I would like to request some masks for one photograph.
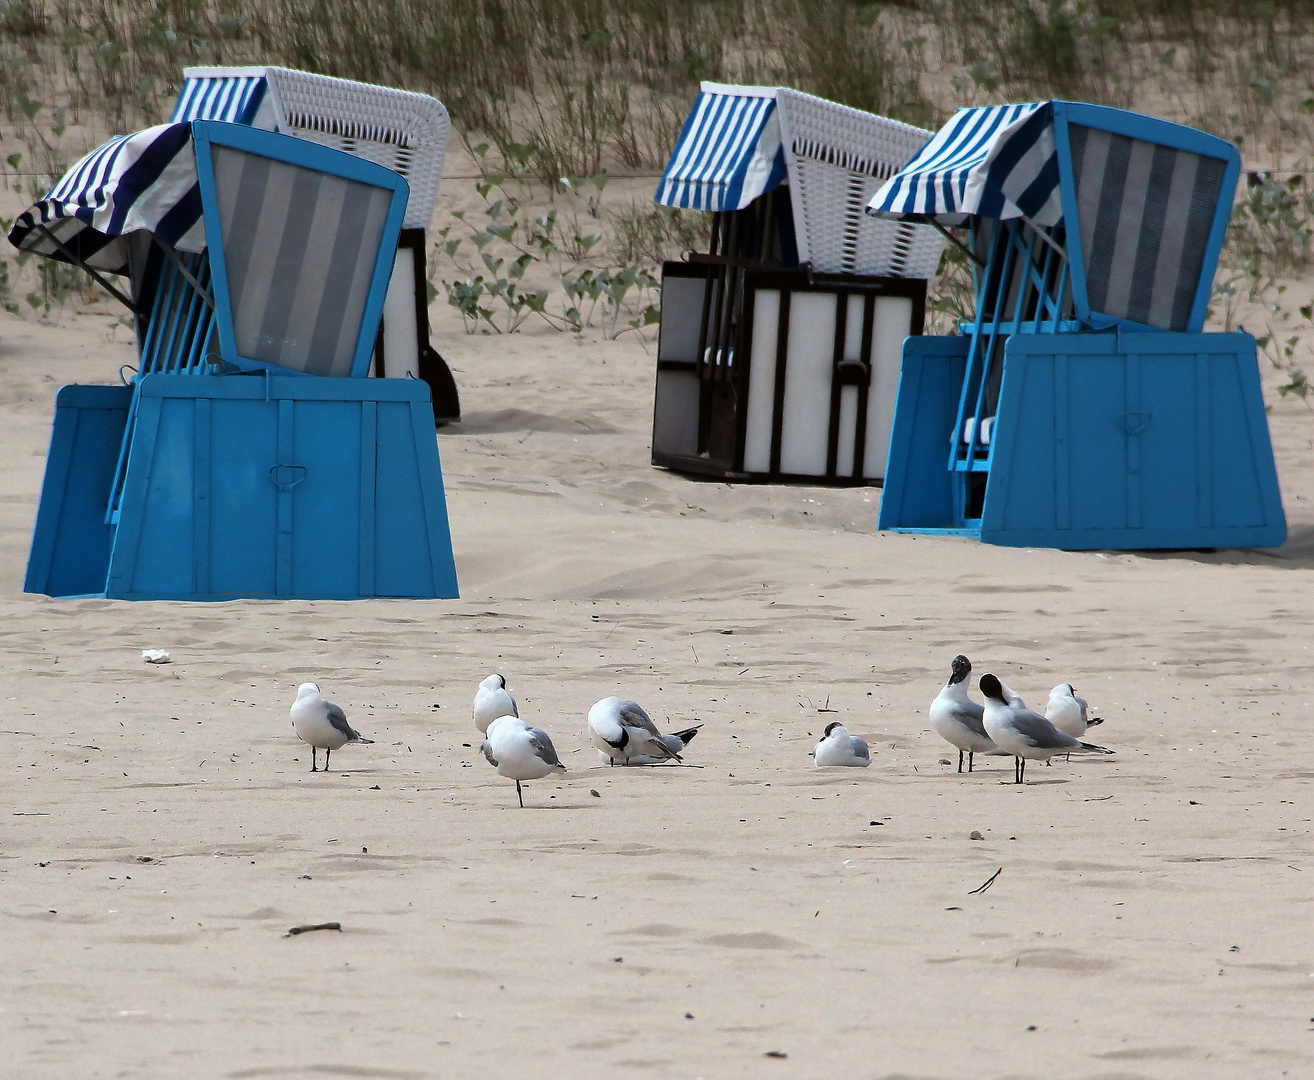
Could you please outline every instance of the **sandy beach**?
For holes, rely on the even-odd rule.
[[[1314,1074],[1314,848],[1311,837],[1314,590],[1314,418],[1300,401],[1269,399],[1290,538],[1281,550],[1136,554],[994,548],[968,540],[876,534],[879,490],[756,486],[690,480],[649,466],[653,350],[539,330],[510,337],[466,336],[435,306],[435,341],[454,367],[466,419],[438,434],[462,597],[460,601],[157,603],[53,600],[21,592],[57,386],[110,381],[135,352],[110,316],[68,315],[52,328],[0,314],[0,616],[4,816],[0,831],[0,1072],[11,1077],[706,1077],[1033,1078],[1294,1077]],[[1040,708],[1053,684],[1070,681],[1106,722],[1090,734],[1117,755],[1032,766],[1018,788],[1008,758],[983,758],[970,776],[928,725],[927,709],[958,651],[997,674]],[[525,785],[525,801],[481,759],[469,705],[479,679],[501,671],[526,717],[549,732],[569,772]],[[704,723],[681,768],[605,769],[586,735],[588,706],[613,692],[639,700],[665,729]],[[297,684],[314,679],[374,744],[335,751],[332,772],[314,774],[287,717]],[[871,768],[815,770],[807,753],[832,719],[871,742]],[[290,927],[330,921],[343,929],[286,936]],[[143,664],[150,648],[169,650],[171,665]]]

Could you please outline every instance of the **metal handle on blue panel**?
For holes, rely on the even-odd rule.
[[[306,468],[298,465],[275,465],[268,470],[271,480],[280,492],[290,492],[306,478]]]
[[[1119,419],[1119,425],[1127,435],[1138,435],[1147,428],[1151,420],[1151,414],[1147,412],[1124,412]]]

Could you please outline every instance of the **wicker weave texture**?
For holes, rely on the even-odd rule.
[[[438,190],[450,129],[450,119],[443,104],[432,96],[278,67],[243,69],[195,67],[183,70],[187,79],[230,78],[236,73],[265,75],[268,101],[273,106],[273,129],[364,157],[399,173],[407,180],[410,191],[403,227],[427,228]]]
[[[280,127],[289,133],[364,157],[402,174],[411,190],[403,227],[427,228],[438,189],[451,126],[445,107],[434,97],[410,92],[271,66],[267,76],[280,110]]]
[[[800,257],[817,271],[930,279],[935,273],[944,241],[932,227],[876,220],[864,212],[875,192],[931,137],[931,132],[782,87],[777,95]]]

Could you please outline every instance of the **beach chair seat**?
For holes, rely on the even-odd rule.
[[[786,88],[703,84],[654,196],[662,205],[713,212],[710,249],[664,264],[652,458],[654,465],[712,476],[851,484],[876,483],[883,477],[901,341],[923,329],[926,279],[935,273],[944,242],[938,232],[923,225],[878,221],[865,214],[866,202],[931,133]]]
[[[61,390],[26,584],[27,591],[151,598],[454,596],[457,590],[427,385],[414,379],[367,379],[408,194],[404,178],[376,163],[294,137],[227,122],[195,121],[161,126],[110,142],[77,164],[47,197],[20,216],[9,236],[18,248],[130,278],[134,310],[148,322],[140,370],[129,387],[72,387]]]
[[[976,311],[953,336],[906,341],[878,525],[883,529],[973,535],[990,543],[1070,548],[1168,548],[1279,545],[1287,533],[1260,386],[1254,339],[1243,333],[1204,333],[1203,326],[1241,164],[1235,145],[1201,131],[1123,110],[1072,102],[1057,101],[962,109],[873,197],[868,210],[887,220],[966,230],[959,242],[973,265]]]

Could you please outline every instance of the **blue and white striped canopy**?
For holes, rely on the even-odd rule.
[[[903,168],[883,185],[868,205],[867,213],[878,217],[921,222],[933,220],[947,226],[963,224],[970,216],[999,219],[1025,217],[1037,225],[1053,226],[1062,219],[1057,152],[1054,135],[1052,102],[960,109]]]
[[[168,245],[182,251],[201,252],[206,246],[200,191],[190,123],[171,123],[111,139],[81,159],[43,197],[17,218],[7,238],[18,249],[66,262],[77,261],[107,273],[128,273],[128,234],[141,230],[152,233]],[[48,231],[68,250],[61,250]]]
[[[172,122],[204,119],[219,120],[250,125],[254,120],[266,93],[267,83],[263,68],[248,69],[226,69],[229,74],[199,78],[187,75],[171,117]]]
[[[657,203],[677,208],[722,211],[741,209],[762,194],[782,184],[787,174],[774,88],[722,87],[717,84],[704,83],[665,169],[654,198]]]

